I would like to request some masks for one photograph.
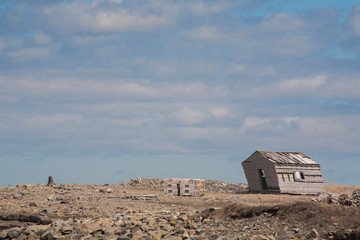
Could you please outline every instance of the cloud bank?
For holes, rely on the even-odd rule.
[[[360,132],[360,68],[359,63],[360,13],[358,4],[349,2],[331,5],[306,0],[303,7],[296,8],[287,2],[270,3],[265,1],[230,1],[223,3],[204,1],[168,1],[154,0],[145,2],[121,0],[59,1],[15,1],[0,3],[0,160],[3,164],[0,180],[1,185],[41,181],[51,174],[63,182],[114,183],[137,176],[164,177],[190,177],[213,178],[234,182],[245,182],[240,163],[255,150],[302,151],[321,163],[326,181],[348,184],[359,184],[360,178],[348,172],[360,166],[359,158]],[[18,167],[21,178],[4,173]],[[67,174],[67,166],[79,175],[78,179]],[[190,171],[189,165],[197,166]]]

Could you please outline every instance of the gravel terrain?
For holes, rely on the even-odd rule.
[[[360,239],[360,211],[356,204],[349,206],[341,206],[335,201],[329,204],[326,200],[309,196],[247,194],[245,184],[231,184],[207,179],[205,196],[199,197],[188,197],[168,196],[164,194],[160,185],[162,180],[136,178],[127,184],[111,185],[88,185],[84,184],[22,185],[0,188],[0,239],[159,239],[310,239]]]

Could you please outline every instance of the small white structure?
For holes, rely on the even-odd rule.
[[[186,179],[174,178],[170,178],[168,179],[164,179],[164,193],[168,195],[179,196],[202,196],[204,195],[204,191],[205,181],[200,179]]]

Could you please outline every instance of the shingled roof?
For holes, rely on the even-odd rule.
[[[260,151],[256,151],[266,158],[273,162],[277,164],[282,164],[309,165],[307,164],[316,165],[320,165],[302,152],[280,152]]]

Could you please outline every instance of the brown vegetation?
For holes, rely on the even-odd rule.
[[[360,187],[360,186],[354,185],[350,186],[342,185],[331,183],[327,183],[325,184],[326,192],[331,193],[345,193],[349,195],[351,195],[355,189],[359,189]]]
[[[252,218],[262,216],[269,218],[274,218],[274,222],[280,222],[288,224],[296,224],[301,226],[309,231],[314,228],[321,230],[323,236],[330,236],[334,239],[360,239],[360,208],[356,207],[347,207],[316,202],[303,201],[300,202],[276,205],[251,206],[242,204],[231,204],[221,209],[209,208],[196,215],[195,218],[201,217],[202,219],[211,218],[229,220],[233,220],[247,218]],[[331,230],[327,228],[330,226],[336,226],[336,230]]]

